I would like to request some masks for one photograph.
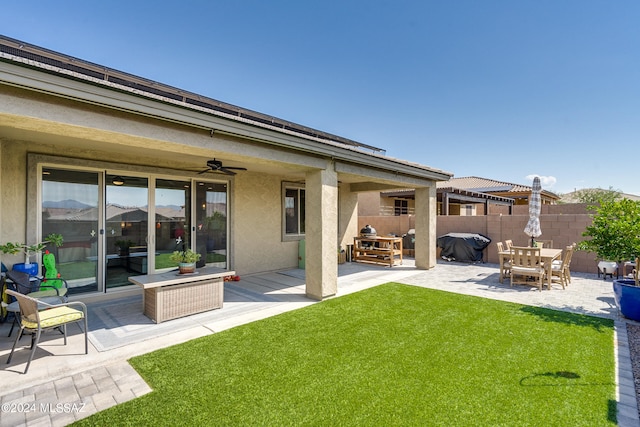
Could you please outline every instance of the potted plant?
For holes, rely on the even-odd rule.
[[[196,262],[200,260],[201,254],[193,251],[190,249],[185,249],[187,250],[175,251],[168,258],[173,262],[178,263],[179,270],[180,274],[187,274],[195,272],[195,268]]]
[[[38,263],[31,263],[31,256],[41,253],[45,249],[47,245],[52,244],[57,247],[60,247],[63,243],[63,238],[61,234],[51,233],[43,241],[30,245],[25,244],[27,243],[10,242],[0,245],[0,251],[6,254],[14,255],[23,252],[25,257],[25,262],[14,264],[13,268],[16,270],[23,271],[32,275],[37,275],[38,271]]]
[[[611,261],[621,265],[623,261],[634,260],[640,255],[640,201],[633,201],[629,199],[621,199],[619,200],[601,201],[599,206],[591,206],[595,211],[592,224],[585,229],[583,236],[591,238],[579,243],[578,249],[594,252],[600,261]],[[635,279],[624,278],[613,281],[614,295],[619,309],[623,316],[635,320],[640,320],[640,290],[636,274]]]
[[[115,244],[118,250],[119,255],[124,256],[125,256],[129,255],[130,247],[134,245],[134,242],[130,240],[126,239],[116,240]]]

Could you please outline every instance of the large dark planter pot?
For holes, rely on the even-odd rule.
[[[630,320],[640,321],[640,286],[635,286],[635,281],[628,279],[618,279],[613,281],[613,286],[615,301],[622,315]]]

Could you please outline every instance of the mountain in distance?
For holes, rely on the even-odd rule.
[[[82,209],[91,208],[92,206],[75,200],[67,199],[68,200],[56,201],[43,201],[43,208],[55,208],[76,209]]]

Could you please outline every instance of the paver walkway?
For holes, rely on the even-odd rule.
[[[252,291],[252,295],[261,293],[268,296],[270,304],[250,302],[258,310],[238,309],[242,301],[226,302],[220,313],[231,313],[214,322],[198,325],[177,334],[170,334],[107,351],[99,352],[91,345],[89,355],[78,355],[78,348],[82,348],[82,334],[78,331],[70,337],[69,345],[63,347],[60,339],[46,339],[43,348],[55,356],[37,353],[27,375],[21,375],[28,351],[23,350],[16,354],[12,363],[0,371],[0,383],[4,385],[0,391],[0,426],[64,426],[97,412],[152,391],[127,362],[130,357],[315,303],[304,297],[303,273],[293,271],[286,275],[274,273],[244,277],[238,284]],[[376,267],[349,263],[340,266],[338,296],[392,281],[460,293],[611,318],[615,320],[618,385],[618,425],[625,427],[640,426],[626,332],[626,323],[619,316],[615,307],[610,280],[605,282],[594,275],[574,275],[573,282],[565,291],[557,287],[541,292],[527,286],[510,288],[507,281],[503,284],[498,283],[498,266],[490,264],[464,264],[440,262],[436,268],[426,271],[414,269],[411,260],[405,260],[404,265],[391,268]],[[5,361],[13,340],[6,337],[9,325],[5,324],[0,327],[0,360]]]

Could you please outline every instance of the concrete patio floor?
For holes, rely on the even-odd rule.
[[[53,333],[45,334],[27,375],[22,375],[28,355],[29,337],[22,339],[10,366],[5,363],[15,335],[8,339],[10,321],[0,326],[0,381],[4,385],[0,391],[0,425],[45,425],[62,426],[151,391],[147,385],[127,363],[128,358],[316,303],[305,297],[303,270],[290,270],[243,277],[232,285],[247,292],[245,297],[242,292],[225,294],[224,308],[165,323],[182,321],[180,331],[140,339],[133,343],[101,351],[90,343],[88,356],[83,354],[83,334],[77,326],[71,326],[68,346],[63,346],[62,338]],[[432,270],[416,270],[412,259],[405,259],[403,265],[391,268],[357,263],[340,264],[337,297],[391,281],[452,292],[615,319],[618,386],[618,418],[620,426],[640,426],[626,331],[626,320],[620,317],[616,308],[610,279],[605,281],[595,275],[574,273],[572,283],[564,290],[557,284],[540,292],[535,287],[521,286],[510,287],[508,279],[499,284],[499,267],[494,264],[467,264],[442,261]],[[123,326],[122,335],[128,333]]]

